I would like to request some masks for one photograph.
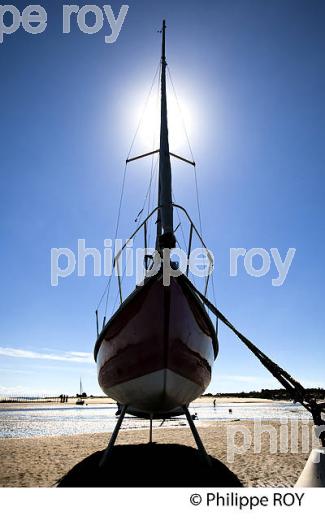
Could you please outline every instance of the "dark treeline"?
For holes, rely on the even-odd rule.
[[[292,399],[290,395],[286,389],[263,389],[260,391],[254,391],[234,393],[220,393],[214,394],[210,393],[204,394],[204,396],[217,397],[222,397],[245,398],[260,398],[264,399],[285,400],[290,400]],[[325,400],[325,389],[321,388],[307,388],[305,394],[316,399]]]

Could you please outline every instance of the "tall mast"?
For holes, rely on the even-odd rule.
[[[161,76],[161,115],[160,138],[159,165],[159,184],[158,205],[160,206],[159,215],[157,226],[157,239],[159,250],[165,247],[170,248],[175,247],[175,239],[173,231],[173,217],[172,194],[172,187],[171,168],[169,147],[168,132],[167,102],[166,83],[166,70],[167,64],[166,60],[165,41],[166,22],[163,19],[162,34]]]

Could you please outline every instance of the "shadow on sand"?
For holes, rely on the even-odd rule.
[[[94,453],[80,462],[58,481],[57,487],[204,487],[242,487],[242,484],[234,473],[218,460],[211,457],[211,468],[201,459],[198,451],[193,448],[176,444],[140,444],[138,445],[118,445],[114,447],[105,466],[100,470],[99,463],[104,451],[99,451]]]

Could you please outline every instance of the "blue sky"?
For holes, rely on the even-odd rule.
[[[95,336],[94,310],[107,280],[93,277],[90,262],[86,277],[68,276],[55,287],[50,287],[50,252],[52,247],[66,247],[76,251],[78,238],[85,238],[87,247],[103,248],[103,238],[113,238],[124,163],[137,125],[136,114],[141,110],[159,60],[161,19],[166,16],[168,28],[167,55],[179,99],[188,101],[185,114],[190,116],[189,135],[197,166],[204,236],[216,259],[215,282],[217,304],[238,328],[306,385],[324,386],[324,255],[325,71],[324,2],[315,0],[167,1],[129,1],[129,10],[116,43],[104,44],[108,26],[94,35],[85,35],[72,23],[71,33],[62,35],[62,2],[41,2],[48,12],[48,25],[44,34],[30,35],[21,30],[6,37],[0,47],[0,139],[1,205],[0,392],[76,392],[81,375],[87,393],[100,393],[92,353]],[[210,390],[215,392],[247,390],[279,386],[233,336],[220,326],[220,354],[216,362]],[[297,250],[284,285],[274,288],[270,280],[277,274],[273,264],[268,275],[256,279],[248,275],[239,261],[238,277],[229,277],[229,249],[241,247],[277,248],[283,258],[290,247]],[[134,220],[143,203],[150,172],[150,159],[128,169],[120,233],[125,239],[135,227]],[[188,208],[197,223],[193,175],[190,166],[173,163],[175,200]],[[134,152],[150,151],[141,139],[135,143]],[[185,145],[175,143],[174,151],[189,155]],[[28,2],[14,2],[21,10]],[[121,4],[112,2],[116,14]]]

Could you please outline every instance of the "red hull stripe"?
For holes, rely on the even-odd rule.
[[[167,368],[188,379],[203,388],[207,387],[211,378],[211,368],[208,362],[197,353],[190,349],[184,344],[175,342],[170,348],[167,363],[164,364],[162,352],[152,348],[152,344],[143,344],[128,346],[113,357],[107,360],[100,370],[99,375],[99,384],[109,388],[162,369]]]

